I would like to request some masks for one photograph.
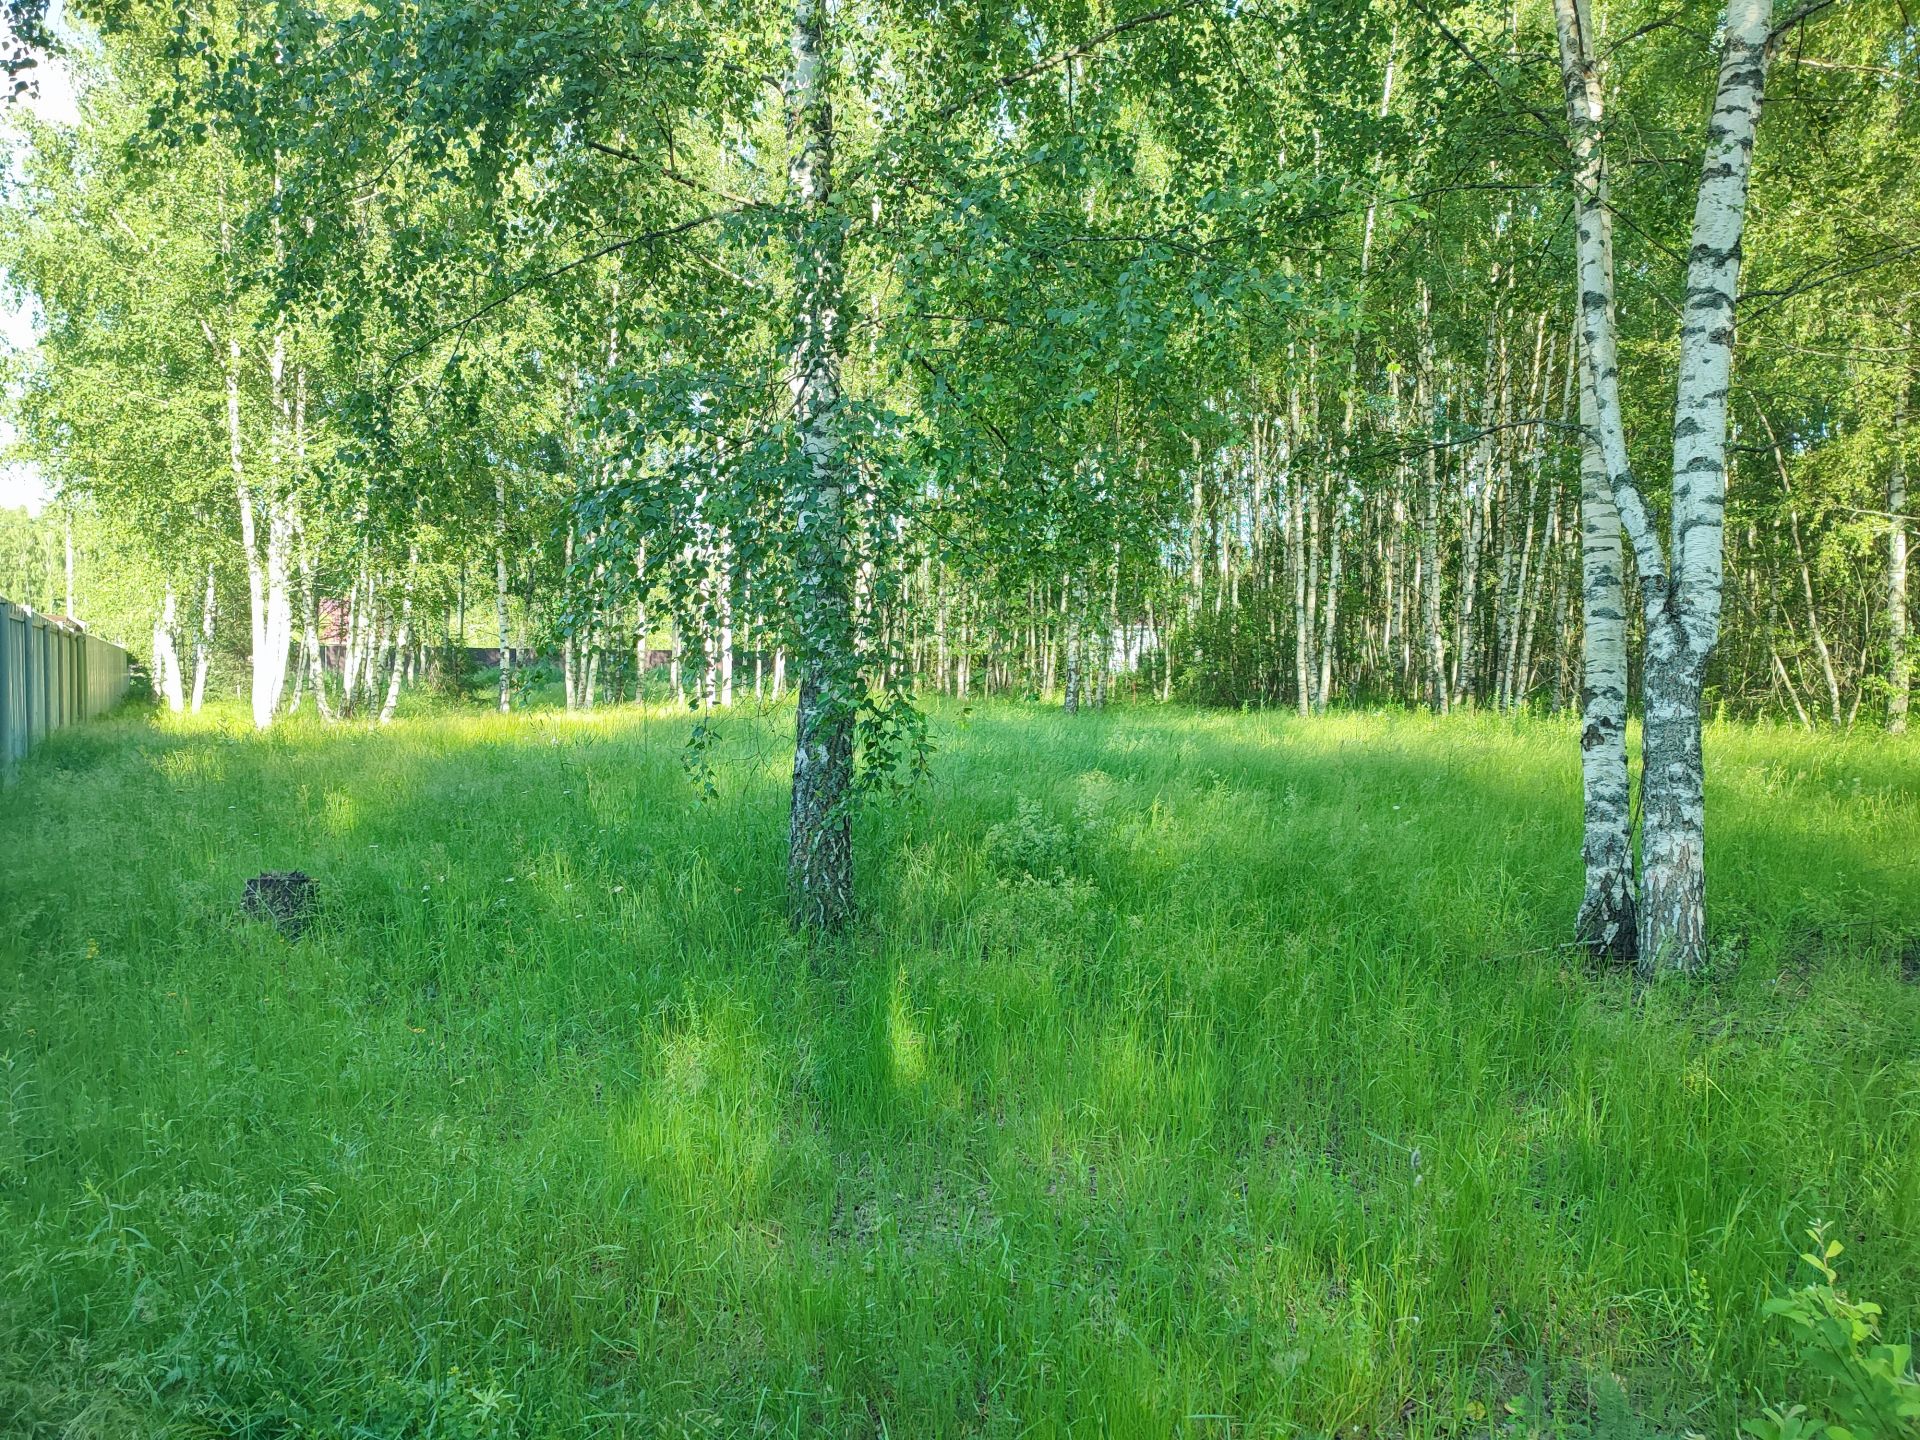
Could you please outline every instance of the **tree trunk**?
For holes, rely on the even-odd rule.
[[[796,0],[791,35],[792,64],[786,87],[790,147],[789,179],[797,210],[791,242],[796,303],[790,345],[789,390],[804,463],[786,484],[784,500],[793,535],[793,612],[799,679],[788,867],[790,914],[796,926],[832,931],[845,927],[854,912],[851,819],[854,723],[860,672],[853,640],[852,539],[849,531],[847,462],[841,451],[835,413],[840,403],[839,358],[844,343],[843,222],[831,207],[833,120],[825,70],[826,15],[823,0]]]
[[[647,561],[647,541],[642,539],[636,560],[635,671],[635,703],[644,705],[645,701],[645,679],[649,654],[649,625],[647,601],[648,572]]]
[[[1817,604],[1809,565],[1802,538],[1798,507],[1784,451],[1770,422],[1762,411],[1761,417],[1787,502],[1789,529],[1810,638],[1820,664],[1823,682],[1827,693],[1830,719],[1837,729],[1844,725],[1839,683]]]
[[[1426,640],[1429,704],[1434,713],[1446,714],[1448,710],[1448,693],[1442,619],[1441,576],[1439,562],[1439,486],[1440,400],[1433,401],[1433,421],[1424,477],[1421,534],[1422,595]]]
[[[1705,961],[1704,792],[1700,704],[1705,668],[1718,639],[1723,597],[1725,495],[1727,479],[1727,414],[1742,233],[1754,142],[1760,114],[1772,24],[1772,0],[1729,0],[1719,78],[1692,228],[1673,436],[1673,493],[1669,543],[1671,578],[1648,608],[1646,714],[1643,724],[1643,802],[1640,966],[1695,969]]]
[[[1063,708],[1068,715],[1076,714],[1080,704],[1082,681],[1082,628],[1079,607],[1074,600],[1074,579],[1070,572],[1063,580],[1063,617],[1065,652]]]
[[[1331,501],[1328,518],[1329,540],[1329,567],[1323,617],[1323,633],[1315,698],[1315,712],[1324,714],[1331,699],[1334,682],[1334,654],[1337,637],[1337,615],[1341,578],[1343,526],[1337,494]]]
[[[1304,479],[1294,461],[1297,451],[1297,423],[1298,403],[1297,394],[1291,398],[1287,469],[1288,501],[1288,561],[1293,594],[1295,704],[1297,713],[1303,717],[1310,713],[1312,684],[1310,672],[1311,624],[1308,605],[1305,490]]]
[[[1889,643],[1887,729],[1893,735],[1905,732],[1909,710],[1911,659],[1909,651],[1908,602],[1908,542],[1905,515],[1909,495],[1906,471],[1906,413],[1909,381],[1903,364],[1894,401],[1894,431],[1895,449],[1887,479],[1887,507],[1889,514],[1887,605]]]
[[[226,379],[226,408],[230,464],[241,521],[241,536],[248,580],[251,641],[251,708],[256,729],[268,728],[278,707],[286,668],[284,634],[278,622],[285,592],[285,543],[282,507],[269,500],[267,507],[267,535],[264,555],[260,541],[255,493],[243,461],[239,380],[240,346],[237,338],[228,341]],[[283,642],[276,662],[274,650],[276,637]]]
[[[323,721],[330,722],[334,719],[325,691],[325,668],[317,622],[317,601],[313,565],[303,539],[299,542],[302,592],[303,651],[310,669],[310,681],[315,697],[316,708]]]
[[[1477,697],[1477,659],[1475,603],[1479,584],[1479,560],[1484,527],[1483,517],[1491,480],[1491,447],[1484,441],[1476,447],[1476,461],[1469,461],[1461,508],[1462,562],[1456,619],[1453,700],[1455,705],[1472,704]],[[1472,474],[1476,464],[1480,471],[1480,483],[1476,487]]]
[[[1704,799],[1700,702],[1705,666],[1717,641],[1723,590],[1727,414],[1741,235],[1771,32],[1771,0],[1728,0],[1719,77],[1693,223],[1682,326],[1673,441],[1671,522],[1664,549],[1628,464],[1620,406],[1605,166],[1600,143],[1600,88],[1585,0],[1555,0],[1574,148],[1582,336],[1595,402],[1597,436],[1620,518],[1634,549],[1644,608],[1646,712],[1643,727],[1642,887],[1639,908],[1639,968],[1696,969],[1705,959]]]
[[[410,542],[406,574],[403,581],[401,609],[384,702],[378,716],[378,723],[383,726],[391,723],[395,715],[401,688],[403,658],[409,651],[414,587],[419,558],[418,543]]]
[[[1595,404],[1584,366],[1579,405],[1582,428],[1580,467],[1582,606],[1581,758],[1582,762],[1584,894],[1575,921],[1575,939],[1597,957],[1625,963],[1635,958],[1636,935],[1629,771],[1626,745],[1627,699],[1627,642],[1622,533],[1595,430]]]
[[[508,631],[509,621],[509,591],[506,534],[507,501],[505,471],[497,469],[495,485],[494,547],[495,553],[496,608],[499,667],[497,707],[500,713],[509,713],[511,706],[511,681],[512,655]]]
[[[207,577],[200,630],[195,642],[194,675],[190,705],[192,713],[197,714],[202,710],[210,665],[215,622],[216,604],[215,569],[211,561],[207,568]]]
[[[153,665],[159,688],[170,710],[178,715],[185,707],[181,669],[176,642],[177,624],[177,600],[173,584],[169,580],[164,587],[162,606],[153,630]]]

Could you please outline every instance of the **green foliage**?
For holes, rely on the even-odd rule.
[[[1742,1429],[1757,1440],[1904,1440],[1920,1432],[1920,1374],[1915,1373],[1911,1346],[1881,1340],[1883,1309],[1878,1303],[1850,1300],[1839,1288],[1835,1262],[1845,1248],[1824,1223],[1806,1231],[1814,1246],[1799,1257],[1818,1276],[1801,1288],[1766,1302],[1763,1312],[1784,1321],[1791,1331],[1803,1375],[1820,1387],[1812,1408],[1802,1402],[1767,1409],[1761,1418],[1746,1420]]]
[[[1272,588],[1250,589],[1239,604],[1217,610],[1204,608],[1173,632],[1166,647],[1174,668],[1173,692],[1188,702],[1211,706],[1278,704],[1294,691],[1293,617],[1289,597]]]
[[[1073,857],[1073,844],[1067,828],[1051,820],[1036,800],[1021,797],[1012,816],[989,827],[983,839],[983,853],[991,865],[1006,878],[1028,878],[1047,880],[1061,875],[1070,868]]]

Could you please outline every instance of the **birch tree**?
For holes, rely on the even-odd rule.
[[[1589,371],[1583,364],[1580,385],[1580,488],[1582,640],[1581,727],[1584,892],[1575,923],[1575,938],[1596,955],[1619,961],[1632,961],[1637,943],[1627,742],[1627,645],[1622,532],[1597,435],[1597,408]]]
[[[823,0],[796,0],[791,31],[791,66],[785,85],[790,153],[788,176],[795,211],[791,235],[794,301],[788,384],[801,455],[784,495],[793,542],[792,626],[799,669],[788,865],[789,898],[795,923],[831,930],[844,926],[854,910],[851,833],[853,737],[859,675],[852,642],[852,575],[847,473],[838,430],[840,356],[844,343],[843,219],[833,208],[834,121],[828,74],[828,24]]]
[[[1622,412],[1599,79],[1591,20],[1584,0],[1555,0],[1574,159],[1581,340],[1600,458],[1637,565],[1645,630],[1641,862],[1638,955],[1641,970],[1698,968],[1706,955],[1704,770],[1701,749],[1701,694],[1706,664],[1718,639],[1722,601],[1728,405],[1737,285],[1749,177],[1772,33],[1772,0],[1729,0],[1723,30],[1722,53],[1692,227],[1683,309],[1673,438],[1671,520],[1664,545],[1629,463]]]
[[[1897,376],[1893,410],[1893,452],[1887,469],[1888,553],[1887,582],[1888,676],[1887,729],[1897,735],[1906,730],[1911,686],[1911,660],[1908,617],[1908,555],[1907,410],[1909,381],[1904,365]]]

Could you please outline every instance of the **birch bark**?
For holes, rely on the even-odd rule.
[[[510,712],[512,656],[509,633],[509,591],[506,532],[507,501],[505,472],[498,469],[495,479],[494,546],[499,665],[497,707],[501,714]]]
[[[200,628],[195,644],[194,675],[190,704],[191,712],[197,714],[202,710],[210,664],[216,612],[215,566],[208,564]]]
[[[254,491],[246,471],[242,439],[239,372],[242,353],[238,339],[228,339],[225,376],[226,404],[230,467],[241,523],[241,538],[248,584],[249,606],[252,715],[257,728],[268,727],[278,698],[266,685],[266,658],[269,646],[266,579],[259,541]]]
[[[1695,969],[1705,960],[1704,777],[1701,736],[1701,704],[1706,664],[1718,640],[1723,597],[1728,402],[1741,245],[1754,141],[1760,115],[1772,25],[1772,0],[1729,0],[1719,77],[1692,227],[1673,434],[1673,493],[1669,540],[1672,574],[1661,595],[1648,595],[1646,713],[1643,725],[1643,801],[1640,965]]]
[[[1911,662],[1908,619],[1908,540],[1905,515],[1909,496],[1906,468],[1906,428],[1907,378],[1903,369],[1894,401],[1894,451],[1887,479],[1887,507],[1889,514],[1887,605],[1889,645],[1887,728],[1890,733],[1899,734],[1906,730],[1909,708]]]
[[[1443,435],[1444,399],[1438,394],[1430,320],[1430,296],[1424,281],[1420,288],[1421,332],[1421,396],[1429,412],[1429,441],[1425,460],[1420,531],[1420,560],[1429,704],[1434,713],[1445,714],[1448,708],[1439,562],[1439,456]]]
[[[799,679],[788,867],[790,914],[796,926],[832,931],[843,928],[854,913],[850,812],[858,667],[851,628],[853,597],[847,466],[837,431],[844,332],[843,222],[832,206],[833,117],[826,76],[826,12],[824,0],[796,0],[790,37],[791,67],[785,86],[791,154],[788,179],[796,211],[791,244],[796,304],[789,349],[789,390],[803,461],[787,483],[783,503],[793,533],[793,603]]]
[[[325,666],[317,622],[317,597],[313,563],[304,535],[296,536],[302,585],[301,610],[303,629],[303,650],[310,668],[309,680],[314,693],[316,708],[323,721],[330,722],[335,718],[325,692]]]
[[[414,590],[419,558],[418,542],[414,541],[409,546],[407,569],[403,580],[401,609],[386,692],[377,723],[384,726],[391,723],[396,713],[402,683],[403,659],[409,651]]]
[[[1705,667],[1718,637],[1723,590],[1727,415],[1737,285],[1747,189],[1771,37],[1772,0],[1728,0],[1723,49],[1693,221],[1681,331],[1672,459],[1672,510],[1667,545],[1663,548],[1628,462],[1620,401],[1600,88],[1586,0],[1555,0],[1575,167],[1581,334],[1594,400],[1596,437],[1623,526],[1633,547],[1645,620],[1645,695],[1638,963],[1645,974],[1662,967],[1694,969],[1705,960],[1704,791],[1700,714]]]
[[[1584,892],[1575,922],[1575,939],[1597,957],[1625,963],[1634,959],[1637,937],[1631,830],[1630,788],[1626,738],[1627,706],[1627,636],[1621,527],[1597,438],[1593,390],[1583,366],[1580,400],[1581,425],[1580,484],[1582,603],[1581,763],[1582,767]]]
[[[164,588],[162,606],[153,630],[153,649],[154,665],[161,692],[170,710],[178,715],[185,707],[181,670],[176,641],[178,619],[176,594],[172,581],[166,581]]]

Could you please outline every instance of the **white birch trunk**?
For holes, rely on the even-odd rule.
[[[1911,664],[1908,616],[1908,540],[1905,515],[1909,496],[1906,467],[1907,376],[1903,367],[1894,403],[1894,451],[1887,478],[1887,508],[1889,513],[1887,607],[1889,643],[1887,725],[1889,733],[1900,734],[1906,730],[1910,702]]]
[[[1063,584],[1063,622],[1065,629],[1065,651],[1063,709],[1069,715],[1078,712],[1081,696],[1081,652],[1082,630],[1079,608],[1073,599],[1073,578],[1070,573]]]
[[[1434,713],[1445,714],[1448,709],[1444,639],[1442,633],[1442,603],[1439,555],[1439,449],[1442,439],[1443,402],[1436,383],[1433,343],[1430,322],[1430,294],[1424,280],[1420,286],[1421,337],[1421,384],[1429,417],[1429,442],[1424,469],[1420,539],[1421,594],[1425,638],[1428,702]]]
[[[252,713],[256,729],[269,727],[278,699],[277,692],[268,693],[266,659],[270,645],[265,568],[260,548],[254,491],[246,473],[243,453],[239,377],[241,350],[238,339],[228,340],[225,382],[230,467],[238,505],[249,598],[251,693]]]
[[[216,614],[216,594],[215,569],[211,561],[207,568],[206,584],[203,601],[200,629],[195,641],[194,672],[191,696],[191,713],[198,714],[202,709],[210,666]]]
[[[1584,892],[1575,923],[1575,939],[1598,957],[1625,963],[1633,959],[1637,940],[1626,729],[1627,717],[1627,626],[1622,532],[1597,438],[1593,394],[1584,371],[1579,397],[1582,428],[1580,468],[1582,604],[1581,683]]]
[[[410,543],[406,574],[403,581],[401,609],[385,698],[378,716],[378,725],[387,725],[394,719],[401,690],[403,659],[409,652],[414,588],[419,557],[417,540]]]
[[[177,599],[173,584],[168,580],[164,587],[162,606],[153,631],[154,668],[160,691],[171,711],[176,714],[181,713],[185,707],[181,669],[176,642],[177,626]]]
[[[795,308],[789,351],[789,391],[805,467],[788,482],[783,499],[793,534],[793,614],[800,672],[788,864],[789,902],[794,924],[830,931],[844,927],[854,912],[851,819],[854,720],[860,679],[853,633],[853,566],[848,467],[836,428],[840,393],[839,361],[844,342],[843,220],[832,208],[833,117],[826,76],[826,10],[824,0],[795,0],[786,93],[790,149],[789,179],[796,210],[791,239]]]
[[[302,542],[300,549],[300,563],[302,582],[302,602],[303,648],[310,670],[309,679],[314,695],[316,708],[323,721],[332,722],[335,717],[326,695],[325,682],[326,667],[317,622],[317,594],[311,558]]]
[[[1643,748],[1642,884],[1638,911],[1640,968],[1696,968],[1705,960],[1704,795],[1700,709],[1705,667],[1718,637],[1723,591],[1727,417],[1738,273],[1747,189],[1771,35],[1772,0],[1728,0],[1719,77],[1694,216],[1681,330],[1672,462],[1673,496],[1668,545],[1664,551],[1627,461],[1620,400],[1599,82],[1586,0],[1555,0],[1574,149],[1582,338],[1594,399],[1597,439],[1621,520],[1635,552],[1646,625]]]
[[[1343,528],[1338,495],[1332,499],[1329,511],[1329,568],[1323,617],[1323,632],[1314,702],[1315,713],[1324,714],[1331,698],[1334,682],[1334,652],[1337,635],[1337,615],[1339,590],[1341,578]]]
[[[1728,404],[1742,235],[1754,143],[1760,115],[1772,24],[1772,0],[1729,0],[1719,78],[1694,216],[1682,323],[1673,448],[1673,496],[1669,539],[1671,580],[1647,618],[1646,713],[1643,725],[1643,800],[1640,964],[1695,969],[1706,960],[1704,771],[1701,740],[1701,699],[1706,665],[1718,640],[1723,599]]]
[[[506,521],[507,503],[505,471],[496,469],[495,485],[494,546],[499,665],[497,707],[501,714],[510,712],[512,656],[509,634],[509,588],[506,540]]]
[[[293,521],[290,503],[284,496],[273,496],[268,499],[268,528],[265,570],[267,607],[266,622],[267,645],[263,674],[256,672],[255,709],[257,723],[262,712],[271,720],[285,690],[293,635],[293,610],[290,567]]]

